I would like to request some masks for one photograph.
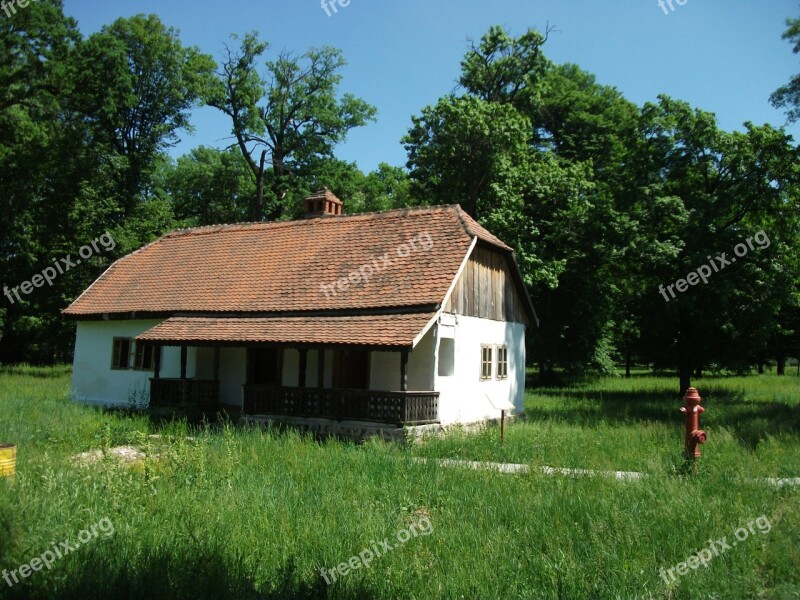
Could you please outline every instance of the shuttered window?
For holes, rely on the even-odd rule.
[[[135,344],[136,349],[135,354],[134,369],[141,370],[154,370],[154,349],[152,345],[145,344],[137,341]]]
[[[487,380],[492,378],[493,348],[492,346],[481,346],[481,380]]]
[[[113,341],[112,364],[111,369],[129,369],[130,365],[131,345],[133,341],[129,338],[114,338]]]
[[[508,376],[508,347],[504,345],[497,347],[497,364],[496,379],[506,379]]]

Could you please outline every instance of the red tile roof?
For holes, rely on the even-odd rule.
[[[136,339],[153,342],[189,344],[199,344],[211,342],[302,344],[320,344],[329,345],[342,344],[366,346],[412,347],[415,339],[437,313],[404,314],[338,317],[213,318],[193,317],[173,317],[139,335]]]
[[[346,216],[331,216],[283,222],[211,226],[175,231],[117,261],[63,312],[69,316],[139,313],[277,313],[338,310],[379,310],[391,307],[436,306],[443,300],[474,238],[507,251],[511,249],[472,219],[457,205],[403,209]],[[367,280],[322,290],[353,273],[370,271],[374,271]]]

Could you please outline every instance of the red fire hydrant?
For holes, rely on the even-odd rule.
[[[700,406],[701,398],[696,387],[688,388],[684,397],[685,405],[679,409],[685,414],[685,457],[694,460],[702,456],[697,445],[706,443],[707,435],[704,430],[699,429],[699,415],[704,412],[704,408]]]

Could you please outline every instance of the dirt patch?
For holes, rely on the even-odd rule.
[[[97,463],[107,456],[118,460],[122,464],[130,464],[145,458],[145,453],[138,449],[132,446],[120,446],[104,450],[96,450],[84,452],[76,455],[72,457],[73,463],[79,465],[87,465]]]

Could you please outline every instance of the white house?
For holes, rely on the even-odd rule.
[[[344,216],[341,201],[326,189],[306,199],[306,218],[296,221],[212,226],[175,231],[117,261],[63,312],[77,321],[72,391],[77,400],[88,403],[119,406],[148,400],[151,405],[195,404],[206,411],[228,406],[251,418],[282,421],[320,431],[361,435],[378,431],[389,438],[409,427],[471,423],[500,417],[499,405],[512,402],[515,415],[524,412],[525,329],[538,321],[511,250],[455,205],[404,209]]]

